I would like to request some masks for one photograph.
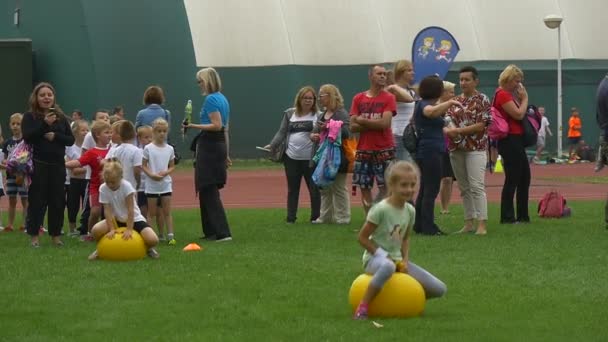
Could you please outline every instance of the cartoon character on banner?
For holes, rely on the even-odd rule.
[[[438,53],[436,57],[436,60],[442,60],[442,59],[449,63],[451,62],[451,60],[448,56],[452,47],[452,43],[448,40],[441,40],[441,45],[439,49],[437,51]]]
[[[434,37],[425,37],[423,43],[423,45],[418,48],[418,52],[421,57],[425,59],[432,50],[432,52],[436,51],[436,48],[434,42]]]
[[[460,49],[458,43],[452,34],[440,27],[434,26],[423,28],[416,36],[412,45],[412,61],[415,72],[414,84],[418,84],[425,76],[436,75],[442,79],[446,77],[450,67],[456,59]]]

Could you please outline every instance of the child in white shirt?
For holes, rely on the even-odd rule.
[[[136,201],[136,191],[130,183],[122,178],[123,170],[119,161],[113,159],[106,162],[103,169],[103,176],[105,183],[101,185],[100,190],[99,201],[104,207],[104,213],[105,219],[95,224],[92,230],[92,234],[97,242],[105,235],[110,239],[114,238],[115,230],[118,226],[126,226],[126,231],[121,235],[124,240],[131,238],[133,230],[139,233],[147,247],[147,253],[149,257],[156,259],[160,256],[154,248],[158,243],[158,238],[154,231],[147,223],[140,211]],[[89,260],[95,260],[98,256],[97,249],[89,256]]]
[[[170,174],[175,170],[174,159],[174,152],[173,147],[166,143],[169,126],[164,119],[160,118],[153,121],[153,141],[144,147],[143,156],[142,168],[147,177],[145,185],[145,192],[147,199],[149,218],[156,216],[159,198],[162,209],[162,215],[167,228],[167,237],[169,245],[175,245],[176,241],[174,237],[173,223],[172,219],[171,210],[172,180]],[[162,227],[159,227],[159,235],[163,235]]]

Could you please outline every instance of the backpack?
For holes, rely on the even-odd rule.
[[[487,129],[487,133],[490,139],[495,140],[500,140],[508,136],[509,128],[507,120],[494,105],[495,105],[497,90],[495,93],[490,109],[491,121]]]
[[[534,105],[528,105],[524,119],[522,120],[522,124],[524,132],[523,136],[524,142],[524,147],[528,147],[536,145],[538,137],[538,133],[540,129],[542,117],[538,111],[538,108]]]
[[[553,190],[545,194],[538,204],[538,213],[540,217],[549,218],[560,218],[565,216],[569,216],[570,212],[570,208],[566,207],[566,199],[557,191]]]
[[[354,164],[358,141],[356,137],[351,137],[347,138],[342,138],[342,148],[344,157],[348,163],[347,170],[348,173],[352,173],[354,169]]]
[[[414,113],[408,124],[405,128],[402,135],[402,142],[406,150],[411,154],[415,154],[417,147],[419,136],[415,123],[415,117],[418,110],[419,105],[420,101],[417,101],[415,105]]]

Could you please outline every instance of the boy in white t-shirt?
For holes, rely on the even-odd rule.
[[[549,127],[549,122],[545,115],[545,107],[539,107],[538,110],[539,114],[542,116],[540,128],[538,132],[537,145],[536,154],[532,161],[535,163],[540,163],[540,160],[542,152],[545,147],[546,141],[546,134],[550,134],[548,135],[552,137],[552,133]]]
[[[112,138],[123,142],[109,151],[105,159],[116,158],[121,163],[123,170],[123,178],[131,184],[134,189],[138,189],[141,181],[142,161],[142,150],[131,143],[135,137],[135,127],[130,121],[124,120],[116,122],[113,126],[113,131],[116,131],[117,137]]]
[[[99,201],[104,207],[105,219],[95,224],[92,229],[92,233],[96,241],[99,241],[104,235],[113,240],[115,233],[115,229],[120,226],[125,226],[126,230],[122,235],[123,240],[131,238],[133,230],[140,234],[147,248],[147,253],[149,257],[156,259],[160,256],[154,248],[158,243],[158,238],[154,231],[147,223],[140,211],[136,201],[136,190],[130,183],[122,178],[123,170],[119,162],[115,160],[104,163],[103,176],[105,183],[101,185]],[[89,256],[89,260],[95,260],[98,256],[97,249]]]
[[[88,192],[85,201],[83,211],[82,210],[80,221],[80,225],[79,229],[81,238],[85,238],[88,234],[88,228],[90,212],[91,207],[88,198]],[[96,143],[91,131],[86,134],[81,147],[81,154],[83,154],[88,150],[92,149],[96,147]],[[98,121],[102,121],[110,124],[110,115],[108,110],[100,109],[95,112],[93,123],[92,121],[91,125]],[[89,166],[85,166],[86,172],[85,178],[87,182],[90,182],[91,176],[91,170]]]
[[[142,168],[147,177],[145,185],[145,192],[148,204],[148,218],[156,216],[159,198],[162,208],[162,215],[167,228],[167,237],[169,245],[175,245],[176,243],[174,236],[173,224],[171,212],[172,179],[170,175],[175,170],[174,159],[174,151],[172,146],[166,143],[169,126],[164,119],[160,118],[153,121],[153,142],[144,147],[143,156]],[[160,236],[163,235],[162,227],[158,227]]]

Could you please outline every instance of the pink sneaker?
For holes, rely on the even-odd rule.
[[[368,305],[366,304],[361,303],[357,308],[357,309],[353,317],[354,320],[367,320],[368,318]]]
[[[93,236],[88,234],[86,235],[81,235],[80,237],[80,241],[85,242],[91,242],[95,240]]]

